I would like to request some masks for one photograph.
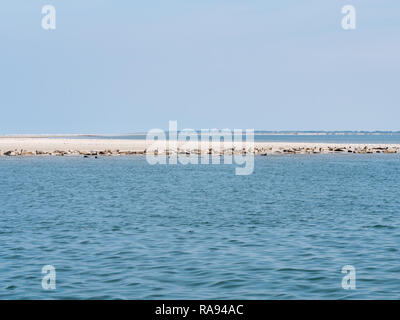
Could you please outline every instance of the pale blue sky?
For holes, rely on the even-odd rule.
[[[249,128],[269,130],[400,130],[400,0],[303,0],[200,0],[149,0],[143,1],[67,0],[4,0],[0,5],[0,105],[1,109],[0,134],[25,133],[128,133],[157,128],[167,128],[169,120],[177,120],[179,128]],[[41,7],[52,3],[57,9],[57,30],[47,32],[41,28]],[[357,8],[357,30],[345,31],[341,28],[341,7],[348,3]]]

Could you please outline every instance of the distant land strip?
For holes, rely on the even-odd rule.
[[[322,135],[400,135],[400,131],[276,131],[254,130],[254,135]],[[8,134],[0,135],[0,139],[3,138],[64,138],[89,137],[96,137],[100,138],[105,137],[118,137],[123,136],[127,137],[132,136],[146,136],[147,132],[136,132],[132,133],[108,133],[110,134],[103,133],[69,134]],[[195,130],[195,132],[200,133],[200,130]],[[221,130],[221,128],[216,130]]]

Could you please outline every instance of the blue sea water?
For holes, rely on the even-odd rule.
[[[400,295],[400,156],[396,154],[336,155],[300,155],[256,157],[254,174],[247,176],[234,176],[234,165],[149,165],[143,157],[103,157],[95,158],[66,157],[0,158],[0,299],[255,299],[397,299]],[[56,269],[56,289],[51,291],[42,290],[43,265],[53,265]],[[345,264],[356,267],[356,290],[344,290],[341,285]]]

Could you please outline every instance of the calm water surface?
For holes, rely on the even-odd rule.
[[[236,177],[232,165],[168,166],[149,166],[143,157],[69,158],[55,157],[29,158],[0,158],[0,299],[59,299],[69,298],[86,299],[177,299],[181,298],[194,299],[289,299],[400,298],[400,155],[332,155],[256,157],[254,175]],[[57,288],[53,291],[44,291],[41,286],[41,268],[49,264],[55,266],[57,274]],[[350,291],[341,288],[342,277],[341,268],[348,264],[356,267],[357,289]]]

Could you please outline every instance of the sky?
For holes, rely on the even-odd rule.
[[[275,0],[150,0],[142,1],[120,0],[4,0],[0,5],[0,134],[59,133],[126,133],[142,132],[155,128],[167,129],[169,120],[178,120],[178,129],[218,128],[272,130],[400,130],[400,0]],[[344,30],[341,25],[343,6],[350,4],[357,8],[356,30]],[[42,6],[52,4],[56,10],[56,30],[45,30],[41,28]]]

